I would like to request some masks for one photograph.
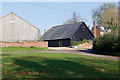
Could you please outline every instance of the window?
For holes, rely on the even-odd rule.
[[[14,23],[14,21],[9,21],[12,23]]]
[[[81,32],[84,32],[85,30],[85,26],[82,26]]]
[[[83,29],[82,27],[81,32],[84,32],[84,28]]]

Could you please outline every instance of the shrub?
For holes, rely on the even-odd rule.
[[[106,55],[110,55],[119,56],[120,54],[119,55],[120,51],[119,49],[120,47],[120,42],[118,38],[118,35],[110,33],[109,34],[105,34],[102,36],[100,36],[93,40],[93,48],[92,49],[94,53],[97,53]]]
[[[30,46],[30,48],[36,48],[34,46]]]
[[[78,45],[82,43],[81,41],[73,41],[72,40],[71,45],[74,46]]]
[[[115,55],[120,56],[120,36],[118,36],[117,40],[114,42],[112,47],[113,51],[113,55]]]
[[[86,43],[90,42],[85,39],[81,40],[83,41],[72,41],[71,44],[72,46],[76,46],[80,44]]]
[[[89,41],[85,39],[84,40],[83,38],[82,43],[88,43]]]

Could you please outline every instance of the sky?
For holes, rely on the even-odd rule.
[[[79,15],[83,18],[87,20],[85,22],[88,27],[88,24],[91,28],[93,26],[92,11],[92,10],[97,8],[104,3],[107,3],[105,2],[3,2],[2,5],[2,15],[1,17],[6,15],[12,12],[13,12],[17,15],[22,18],[36,27],[40,29],[42,35],[44,33],[44,29],[48,30],[49,29],[54,26],[61,25],[66,21],[72,18],[74,10],[78,16]]]

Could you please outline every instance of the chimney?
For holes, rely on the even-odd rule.
[[[88,26],[88,27],[90,31],[90,26]]]
[[[93,21],[94,32],[94,36],[96,39],[96,21]]]

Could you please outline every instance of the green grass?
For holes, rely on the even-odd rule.
[[[0,47],[0,52],[2,52],[2,47]]]
[[[103,58],[99,58],[86,56],[80,55],[69,54],[55,53],[16,53],[10,53],[8,54],[2,54],[2,70],[3,78],[118,78],[118,61],[116,60],[107,59]]]
[[[33,48],[27,47],[3,47],[5,48],[0,48],[0,52],[25,52],[38,51],[48,51],[50,49],[46,48],[42,48],[34,47]]]

